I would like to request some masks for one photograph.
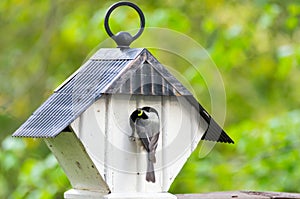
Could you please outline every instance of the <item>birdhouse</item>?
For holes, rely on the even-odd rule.
[[[207,140],[216,142],[233,143],[231,139],[185,87],[145,48],[129,48],[130,43],[136,39],[143,31],[145,22],[143,14],[136,5],[128,2],[121,2],[113,5],[108,11],[105,20],[105,27],[109,35],[116,41],[118,48],[100,49],[56,90],[29,118],[12,136],[21,137],[42,138],[53,153],[66,174],[72,186],[72,190],[66,191],[64,197],[69,199],[86,198],[176,198],[176,196],[168,193],[168,189],[192,152],[200,140]],[[111,12],[117,7],[124,5],[130,6],[135,9],[140,17],[141,27],[138,33],[133,37],[128,33],[122,32],[115,35],[110,31],[108,20]]]

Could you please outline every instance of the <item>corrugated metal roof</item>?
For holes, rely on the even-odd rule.
[[[23,137],[55,137],[79,116],[83,112],[105,93],[116,94],[114,93],[128,94],[151,95],[182,95],[194,100],[190,101],[197,106],[202,107],[193,97],[191,93],[174,77],[154,58],[148,50],[144,49],[101,49],[97,52],[78,70],[53,93],[31,116],[13,135]],[[219,134],[220,140],[214,132],[209,130],[216,131],[222,128],[209,116],[207,122],[212,125],[205,134],[208,140],[233,143],[233,141],[224,133]]]
[[[210,115],[198,102],[193,96],[186,96],[187,100],[199,111],[199,113],[202,117],[208,124],[208,127],[205,132],[201,139],[202,140],[212,141],[226,143],[234,143],[234,142],[225,132],[219,125]]]
[[[128,49],[124,50],[118,49],[101,49],[90,58],[82,67],[56,90],[54,94],[49,97],[32,115],[12,136],[31,137],[55,137],[72,122],[84,111],[105,93],[119,93],[132,94],[155,95],[179,95],[175,88],[167,82],[163,82],[163,78],[147,63],[143,64],[146,58],[151,55],[147,50],[141,49]],[[135,89],[132,85],[136,85],[139,89]],[[124,84],[124,81],[129,83]],[[152,71],[151,74],[147,72]]]
[[[99,60],[92,60],[71,79],[44,102],[33,114],[12,136],[37,137],[54,137],[57,135],[73,121],[95,101],[100,97],[104,88],[118,75],[120,71],[126,67],[131,60],[119,60],[115,61]]]

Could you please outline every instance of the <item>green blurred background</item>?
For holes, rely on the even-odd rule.
[[[235,0],[159,1],[150,0],[146,1],[135,1],[144,11],[147,26],[173,29],[191,37],[206,49],[222,75],[226,92],[227,104],[227,114],[224,128],[235,141],[234,145],[217,144],[211,153],[204,158],[198,158],[198,148],[176,179],[170,190],[173,193],[205,192],[231,190],[262,190],[300,192],[300,148],[300,87],[300,31],[299,27],[300,1],[264,0]],[[89,0],[85,1],[55,0],[1,0],[0,5],[0,158],[0,198],[63,198],[63,192],[70,188],[70,184],[53,156],[41,140],[11,138],[11,134],[22,124],[39,105],[51,95],[52,91],[80,66],[92,50],[107,37],[103,27],[103,21],[106,10],[114,1]],[[112,17],[111,23],[115,31],[136,28],[137,21],[135,12],[123,11],[116,17]],[[205,90],[203,82],[191,73],[186,78],[195,90]],[[196,95],[205,108],[210,106],[209,98],[204,91]]]

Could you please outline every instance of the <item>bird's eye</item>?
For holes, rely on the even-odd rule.
[[[139,109],[138,114],[139,117],[142,116],[143,112],[144,111],[140,110]]]

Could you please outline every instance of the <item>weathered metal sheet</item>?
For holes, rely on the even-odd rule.
[[[128,59],[132,60],[138,57],[144,49],[142,48],[129,48],[124,49],[120,48],[102,48],[104,49],[100,49],[89,59],[96,60],[115,60]]]
[[[78,71],[78,73],[69,80],[66,84],[62,86],[39,107],[33,114],[12,136],[33,137],[55,137],[73,121],[84,111],[100,97],[104,88],[113,81],[113,80],[119,73],[123,69],[124,69],[129,62],[129,60],[94,60]]]
[[[212,141],[216,142],[229,143],[234,143],[234,142],[219,125],[210,115],[198,102],[192,95],[190,96],[186,96],[187,100],[198,110],[201,117],[208,123],[208,127],[205,132],[201,139],[202,140]]]
[[[192,95],[175,77],[154,57],[148,50],[147,52],[147,62],[158,72],[160,76],[164,77],[164,80],[175,89],[180,95],[184,96],[188,96]]]
[[[210,118],[209,125],[205,133],[201,139],[204,140],[219,142],[228,143],[234,143],[233,141],[224,131],[216,122],[213,118]]]

